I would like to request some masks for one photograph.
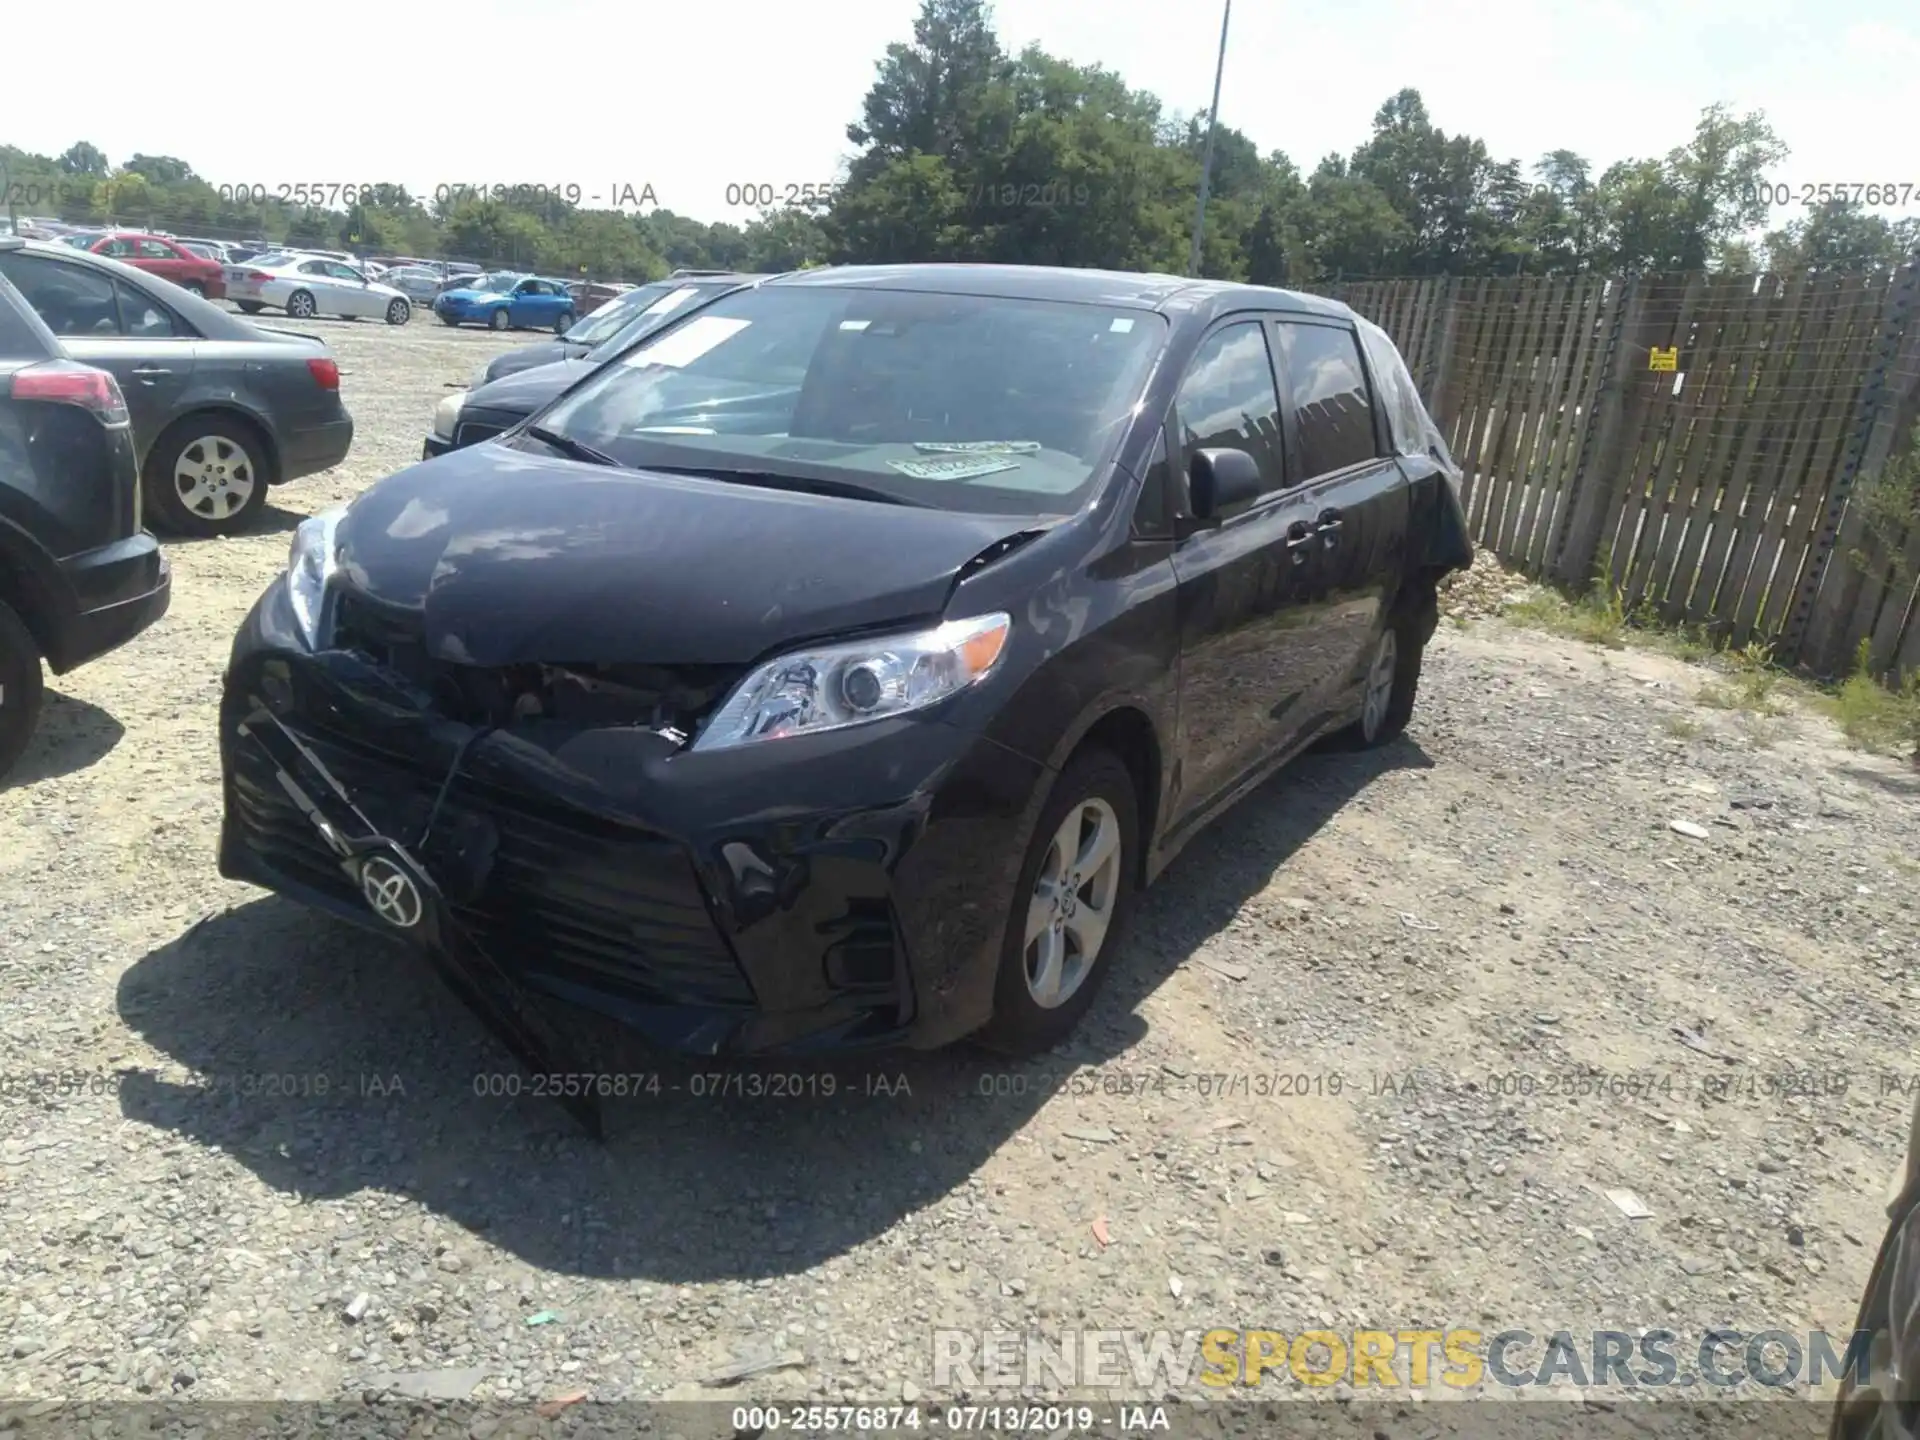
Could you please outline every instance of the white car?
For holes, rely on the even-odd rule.
[[[255,314],[268,307],[284,309],[291,318],[303,319],[330,314],[344,318],[379,317],[396,326],[407,324],[414,304],[402,290],[367,279],[347,263],[311,253],[298,252],[263,255],[225,270],[227,295],[244,313]]]

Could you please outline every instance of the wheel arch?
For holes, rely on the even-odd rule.
[[[1056,776],[1082,754],[1101,749],[1115,755],[1127,768],[1134,781],[1138,813],[1140,841],[1134,863],[1138,882],[1144,886],[1149,875],[1147,859],[1156,846],[1164,780],[1164,748],[1156,725],[1144,707],[1124,699],[1094,711],[1064,740],[1050,767]]]
[[[0,516],[0,599],[20,617],[42,656],[57,668],[62,653],[55,617],[72,608],[70,593],[54,562],[43,547],[12,521]]]

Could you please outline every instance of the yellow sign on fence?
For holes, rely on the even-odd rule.
[[[1663,349],[1654,346],[1649,353],[1649,370],[1659,372],[1677,372],[1678,351],[1676,346]]]

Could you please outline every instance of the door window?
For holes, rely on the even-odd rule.
[[[136,253],[139,259],[171,260],[184,258],[171,246],[161,241],[152,239],[143,239],[135,242]]]
[[[1356,339],[1352,331],[1343,326],[1282,322],[1276,325],[1282,366],[1296,418],[1302,482],[1379,457],[1372,405]]]
[[[131,286],[115,281],[123,335],[140,338],[171,337],[179,333],[170,314],[160,305]]]
[[[1260,468],[1266,493],[1284,488],[1285,480],[1280,425],[1280,408],[1264,326],[1256,320],[1228,325],[1207,338],[1192,361],[1176,397],[1175,408],[1184,452],[1213,448],[1238,448],[1252,454]]]
[[[0,273],[13,283],[40,317],[58,335],[70,337],[112,336],[121,333],[113,281],[84,263],[64,264],[42,256],[13,252],[0,255]]]
[[[127,258],[134,254],[132,243],[124,238],[115,237],[102,242],[98,247],[96,253],[115,258]]]

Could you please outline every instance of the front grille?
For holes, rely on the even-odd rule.
[[[714,923],[688,853],[668,837],[520,797],[455,783],[435,828],[452,832],[490,822],[499,840],[492,868],[477,897],[454,908],[483,949],[511,972],[535,970],[643,1002],[751,1006],[754,994]],[[257,749],[242,744],[232,771],[230,805],[245,842],[265,863],[290,880],[355,905],[359,897],[331,852],[276,781],[273,766]],[[302,738],[378,824],[429,812],[441,777],[424,777],[366,747],[303,733]],[[394,837],[410,844],[414,833]]]
[[[456,430],[454,440],[456,448],[474,444],[504,432],[509,426],[479,422],[459,424]]]

